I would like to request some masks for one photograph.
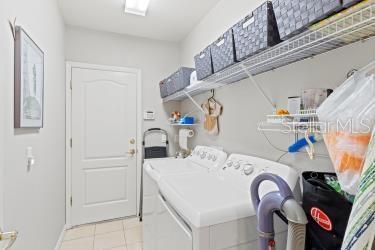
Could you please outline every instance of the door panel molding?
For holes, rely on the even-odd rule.
[[[72,211],[71,202],[74,202],[74,198],[72,199],[72,150],[71,145],[74,145],[74,141],[71,141],[72,135],[72,91],[74,91],[74,84],[72,84],[72,74],[73,68],[94,70],[118,72],[132,74],[137,76],[136,83],[136,102],[137,110],[136,129],[137,127],[136,136],[137,145],[136,160],[136,166],[137,186],[136,194],[137,198],[136,205],[136,214],[139,214],[139,199],[140,189],[139,185],[141,176],[141,157],[142,147],[141,143],[143,125],[142,121],[142,82],[141,71],[140,69],[114,66],[90,64],[85,63],[68,61],[66,64],[66,228],[72,228]],[[117,85],[117,81],[111,81],[112,84]],[[122,167],[114,165],[113,167]]]

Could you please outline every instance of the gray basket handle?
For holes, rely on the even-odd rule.
[[[244,22],[242,24],[242,28],[244,29],[248,27],[253,23],[254,23],[255,20],[254,13],[251,14],[245,17]]]

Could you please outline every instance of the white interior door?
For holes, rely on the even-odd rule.
[[[72,68],[72,226],[77,225],[128,216],[136,215],[136,194],[137,190],[136,165],[136,157],[137,111],[137,73],[131,72],[106,71],[94,69]]]

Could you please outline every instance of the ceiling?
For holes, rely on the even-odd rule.
[[[124,10],[125,0],[58,0],[66,23],[69,25],[79,26],[91,29],[118,33],[154,39],[179,42],[185,38],[193,28],[205,15],[219,0],[151,0],[146,17],[137,16],[129,14],[125,14]]]

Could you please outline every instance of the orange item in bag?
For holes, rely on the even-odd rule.
[[[353,134],[343,131],[338,132],[331,132],[324,135],[324,139],[334,166],[337,172],[341,173],[346,171],[361,172],[364,162],[366,153],[371,137],[371,133],[361,134]]]

